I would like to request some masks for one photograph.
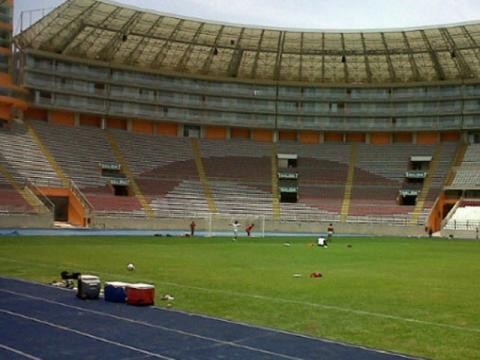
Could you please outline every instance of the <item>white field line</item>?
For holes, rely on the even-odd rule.
[[[374,317],[410,323],[418,324],[467,332],[480,333],[480,328],[476,328],[456,325],[448,324],[393,315],[349,308],[332,305],[295,300],[276,297],[271,297],[257,294],[245,293],[219,289],[213,289],[187,285],[164,281],[158,281],[150,279],[142,279],[142,281],[161,284],[175,287],[189,289],[208,293],[225,295],[229,297],[233,296],[250,298],[264,301],[305,306],[310,307],[338,311],[361,316]],[[48,264],[42,264],[38,263],[32,264],[28,262],[1,257],[0,260],[28,264],[48,268],[54,267]],[[115,278],[122,275],[103,272],[101,273]],[[94,273],[96,271],[89,270],[85,270]]]
[[[12,348],[8,346],[1,344],[0,343],[0,348],[1,348],[14,353],[22,356],[29,359],[34,360],[42,360],[41,358],[28,354],[17,349]]]
[[[53,323],[28,316],[18,313],[2,309],[0,309],[0,312],[16,317],[22,318],[31,321],[56,328],[61,330],[70,332],[102,342],[106,343],[138,352],[139,352],[145,355],[151,356],[165,360],[175,360],[175,359],[158,354],[138,348],[121,343],[113,341],[84,332],[64,326]]]
[[[278,357],[291,360],[302,360],[301,358],[290,356],[283,354],[236,343],[237,342],[225,341],[189,332],[148,323],[146,322],[123,317],[104,312],[89,309],[72,305],[65,304],[54,300],[50,300],[5,289],[0,289],[0,292],[7,293],[51,304],[63,306],[64,307],[115,319],[139,325],[162,330],[178,334],[197,338],[213,342],[218,345],[224,345],[231,346]],[[84,333],[70,328],[36,319],[40,322],[66,330],[78,333]],[[0,312],[11,313],[9,310],[0,309]],[[14,313],[21,317],[30,318],[29,316]],[[116,344],[116,342],[104,339],[107,341]],[[93,334],[90,337],[96,338]],[[133,349],[138,349],[136,348],[130,347]],[[167,359],[167,357],[163,357],[162,358]]]

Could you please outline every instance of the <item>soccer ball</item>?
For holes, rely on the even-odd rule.
[[[134,264],[130,263],[127,265],[127,267],[128,271],[132,271],[136,269],[135,268]]]

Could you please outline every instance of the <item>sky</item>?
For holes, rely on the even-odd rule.
[[[238,24],[286,28],[311,29],[324,30],[333,29],[337,30],[384,29],[418,27],[480,20],[480,0],[474,0],[236,0],[116,0],[116,2],[145,9],[214,21]],[[23,25],[27,24],[66,0],[15,0],[14,25],[15,33],[20,27],[20,15],[23,11]]]

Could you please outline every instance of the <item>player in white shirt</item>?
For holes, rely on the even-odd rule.
[[[323,247],[327,248],[328,246],[327,247],[327,242],[325,238],[321,237],[320,236],[317,240],[317,245]]]
[[[238,238],[238,231],[241,225],[236,219],[231,225],[232,225],[233,232],[234,236],[234,239],[232,240],[237,240]]]

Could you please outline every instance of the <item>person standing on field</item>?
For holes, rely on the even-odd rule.
[[[251,224],[246,226],[245,229],[246,232],[248,237],[250,237],[252,231],[255,225],[252,222]]]
[[[238,238],[238,230],[241,225],[239,224],[237,220],[236,220],[231,224],[232,226],[234,236],[233,240],[237,240]]]
[[[333,237],[333,235],[335,231],[334,232],[334,227],[332,223],[330,223],[327,229],[327,242],[331,242]]]
[[[190,233],[193,238],[195,230],[196,224],[196,223],[192,220],[191,224],[190,225]]]

